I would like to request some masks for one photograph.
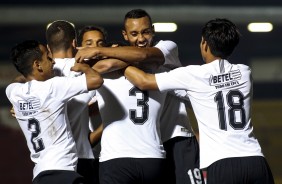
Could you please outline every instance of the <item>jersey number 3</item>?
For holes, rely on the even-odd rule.
[[[33,118],[28,120],[28,130],[32,133],[31,138],[31,142],[33,146],[33,148],[36,153],[43,150],[45,148],[43,142],[44,141],[40,138],[39,140],[37,137],[40,133],[41,131],[39,121]]]
[[[217,104],[218,113],[219,119],[219,125],[220,129],[225,130],[227,130],[227,126],[226,119],[224,100],[226,100],[227,104],[229,107],[228,111],[229,123],[232,128],[236,130],[239,130],[244,128],[246,124],[246,115],[244,107],[244,97],[242,93],[238,90],[231,90],[226,94],[226,98],[225,99],[221,91],[217,92],[217,93],[214,99]]]
[[[139,107],[142,109],[142,112],[140,117],[137,116],[137,110],[135,109],[130,109],[129,112],[131,121],[135,124],[137,124],[141,125],[145,123],[148,119],[149,113],[149,106],[147,102],[149,101],[148,94],[148,92],[146,91],[142,91],[139,89],[135,87],[132,87],[129,92],[129,96],[135,96],[137,97],[137,94],[140,94],[140,98],[137,98],[137,105]]]

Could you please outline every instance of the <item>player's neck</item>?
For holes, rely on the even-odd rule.
[[[54,52],[52,56],[54,58],[73,58],[74,57],[74,53],[73,53],[72,49],[68,49],[67,51],[62,50]]]

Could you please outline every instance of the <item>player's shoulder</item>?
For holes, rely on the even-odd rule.
[[[233,66],[236,66],[234,68],[238,69],[243,72],[246,72],[251,73],[251,67],[247,65],[243,64],[233,64]]]
[[[162,46],[169,46],[172,47],[170,46],[177,47],[177,45],[174,41],[168,40],[158,40],[160,41],[156,42],[155,47]]]
[[[9,96],[13,90],[17,91],[19,90],[15,89],[22,85],[24,84],[21,83],[12,83],[7,86],[5,92],[6,90],[6,95]]]

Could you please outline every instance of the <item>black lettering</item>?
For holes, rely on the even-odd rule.
[[[213,82],[216,83],[217,83],[217,76],[214,76],[213,78]]]

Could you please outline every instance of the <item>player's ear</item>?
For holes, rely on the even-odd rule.
[[[47,43],[47,48],[48,52],[52,53],[51,52],[51,50],[48,44]]]
[[[36,60],[35,60],[33,64],[33,67],[40,71],[42,71],[42,69],[40,61]]]
[[[209,47],[206,41],[205,42],[205,46],[204,44],[205,47],[204,48],[206,52],[208,51]]]
[[[73,39],[72,44],[73,48],[76,48],[77,47],[77,43],[75,39]]]
[[[208,48],[207,42],[205,41],[203,37],[202,36],[201,43],[201,47],[205,50],[203,51],[207,52]]]
[[[122,30],[122,35],[123,33],[124,40],[128,41],[128,36],[126,31],[124,30]]]

